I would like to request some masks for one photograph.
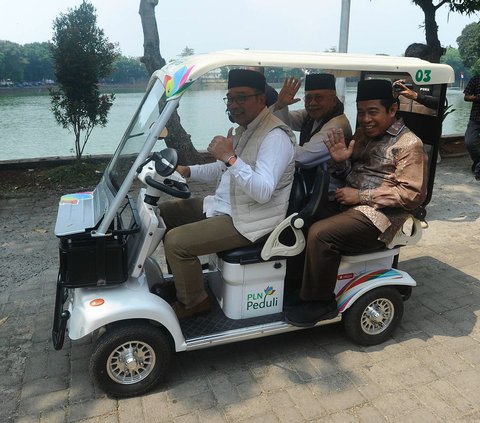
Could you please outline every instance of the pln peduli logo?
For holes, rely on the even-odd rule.
[[[276,307],[278,304],[278,296],[274,295],[277,291],[271,286],[267,286],[264,290],[256,293],[247,293],[247,311],[252,309],[254,310],[266,308]]]

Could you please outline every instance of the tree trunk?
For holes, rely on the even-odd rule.
[[[435,19],[436,11],[439,7],[443,5],[443,2],[440,2],[436,7],[433,3],[433,0],[414,0],[414,2],[423,10],[425,19],[425,31],[426,43],[430,50],[428,57],[428,60],[433,63],[439,63],[442,55],[444,54],[445,50],[441,45],[438,36],[438,26]]]
[[[144,55],[140,60],[146,67],[147,71],[150,75],[155,71],[165,65],[165,60],[161,55],[159,38],[157,24],[155,14],[155,8],[158,4],[158,0],[140,0],[139,12],[141,19],[144,37]],[[175,111],[167,124],[168,134],[165,140],[167,146],[177,150],[179,157],[179,164],[185,164],[204,163],[212,160],[211,156],[199,153],[192,144],[191,137],[182,126],[177,111]]]

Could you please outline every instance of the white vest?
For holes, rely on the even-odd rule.
[[[252,242],[271,232],[285,217],[287,209],[293,178],[295,166],[294,160],[292,160],[276,186],[271,198],[267,203],[261,204],[250,197],[235,182],[234,177],[230,179],[231,216],[235,227],[240,233]],[[235,150],[237,155],[254,170],[259,149],[267,134],[275,128],[279,128],[285,131],[293,144],[296,144],[295,136],[288,126],[272,114],[266,107],[248,126],[248,128],[238,127],[233,140]]]

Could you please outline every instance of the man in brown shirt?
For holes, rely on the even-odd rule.
[[[427,160],[421,140],[406,127],[402,119],[396,119],[398,104],[393,96],[391,82],[384,80],[359,81],[357,93],[357,117],[359,128],[347,148],[342,130],[332,130],[328,135],[327,145],[332,159],[331,174],[345,181],[345,187],[336,189],[336,199],[345,211],[314,223],[309,229],[303,278],[298,304],[288,309],[285,315],[286,321],[294,325],[305,327],[312,326],[319,321],[337,316],[337,307],[334,293],[338,270],[342,255],[372,251],[385,246],[402,226],[411,211],[421,205],[426,196],[426,182]]]

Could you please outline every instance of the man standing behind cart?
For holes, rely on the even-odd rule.
[[[475,75],[468,83],[464,91],[464,100],[467,102],[473,102],[469,120],[465,134],[464,141],[467,149],[473,162],[471,169],[475,176],[475,179],[480,180],[480,75]]]
[[[274,229],[285,218],[294,172],[294,155],[295,137],[290,128],[272,114],[265,104],[265,77],[256,71],[235,69],[229,72],[228,91],[225,100],[229,113],[238,125],[234,135],[231,128],[227,136],[215,136],[207,149],[217,161],[206,165],[178,166],[177,170],[186,177],[205,182],[219,181],[215,194],[204,199],[198,198],[163,203],[159,208],[168,230],[164,240],[165,255],[173,274],[177,300],[172,306],[179,319],[194,317],[210,310],[210,301],[204,286],[201,266],[198,256],[249,245]]]
[[[332,160],[331,173],[345,182],[345,187],[336,190],[336,199],[344,209],[341,213],[314,223],[308,233],[303,281],[297,303],[285,312],[286,321],[297,326],[306,327],[315,325],[318,321],[332,318],[337,315],[337,306],[334,293],[340,261],[343,254],[363,253],[384,247],[389,243],[408,217],[410,212],[422,204],[426,196],[426,173],[427,159],[421,140],[405,126],[403,120],[395,117],[399,105],[392,95],[392,84],[384,79],[359,81],[357,93],[357,117],[359,129],[347,148],[342,131],[329,131],[327,144]]]

